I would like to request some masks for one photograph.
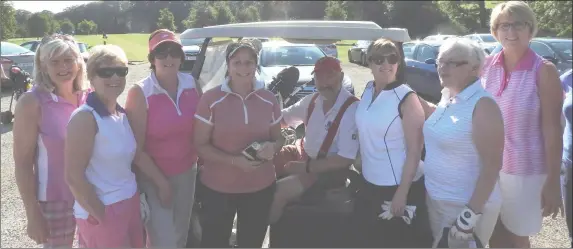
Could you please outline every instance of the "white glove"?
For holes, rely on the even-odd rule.
[[[469,208],[466,207],[461,213],[452,227],[451,227],[449,235],[453,238],[460,240],[473,240],[473,229],[478,221],[482,214],[477,214]]]
[[[393,218],[394,217],[390,209],[391,209],[391,201],[384,201],[384,204],[381,205],[382,209],[382,213],[377,217],[384,219],[385,220],[389,220]],[[408,204],[405,208],[406,215],[401,216],[405,223],[409,225],[411,224],[411,220],[414,218],[415,214],[416,206],[408,206]]]

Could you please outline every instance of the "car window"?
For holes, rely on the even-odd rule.
[[[428,59],[436,59],[437,57],[437,52],[433,47],[425,45],[422,45],[419,49],[417,53],[416,60],[423,62]]]
[[[86,44],[82,43],[78,43],[78,46],[81,53],[85,52],[87,51],[87,47]]]
[[[361,40],[357,42],[357,46],[361,48],[366,48],[370,45],[371,41],[363,40]]]
[[[325,56],[324,52],[319,48],[315,46],[284,46],[282,47],[266,47],[262,49],[261,54],[261,63],[260,63],[262,67],[278,66],[287,65],[314,65],[317,60]]]
[[[181,42],[183,46],[191,46],[196,45],[201,46],[203,44],[204,40],[203,38],[200,38],[196,39],[181,39]]]
[[[23,47],[29,50],[32,50],[32,48],[34,44],[33,42],[27,42],[29,43],[25,43],[21,45]]]
[[[540,42],[531,41],[530,48],[536,53],[541,56],[548,56],[553,57],[554,55],[553,51],[546,45]]]
[[[30,50],[15,44],[3,42],[2,41],[0,49],[1,51],[1,55],[15,55],[33,52]]]
[[[403,44],[404,57],[409,59],[413,59],[414,56],[415,44],[411,43],[405,43],[407,44]]]
[[[493,42],[497,42],[493,35],[489,34],[485,34],[483,35],[479,35],[479,36],[483,42],[487,42],[488,43]]]
[[[572,42],[570,41],[564,41],[562,42],[552,42],[550,43],[557,52],[558,53],[567,60],[572,60]]]

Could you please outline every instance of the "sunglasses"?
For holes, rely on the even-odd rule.
[[[377,65],[382,65],[386,60],[389,64],[393,65],[398,63],[399,59],[399,57],[395,54],[391,54],[385,56],[379,55],[371,56],[369,59],[370,62],[372,62]]]
[[[183,52],[182,52],[181,48],[176,48],[172,46],[166,46],[164,47],[158,47],[153,53],[155,58],[158,59],[162,60],[167,58],[168,56],[169,55],[174,58],[179,58],[183,56]]]
[[[108,67],[104,68],[100,68],[96,70],[96,74],[101,78],[109,78],[113,76],[114,74],[120,77],[125,77],[128,73],[128,67]]]
[[[498,24],[498,28],[499,28],[504,31],[509,31],[510,28],[512,28],[517,31],[521,31],[521,30],[525,29],[525,27],[529,25],[527,22],[523,22],[517,21],[518,22],[510,23],[502,23]]]

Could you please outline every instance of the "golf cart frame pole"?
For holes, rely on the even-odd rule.
[[[191,74],[194,78],[196,82],[199,82],[199,79],[200,75],[205,59],[206,52],[209,44],[211,42],[212,38],[205,38],[205,39],[202,45],[201,50],[196,61],[193,66]],[[203,94],[202,87],[200,84],[197,89],[199,90],[199,94],[200,96]]]

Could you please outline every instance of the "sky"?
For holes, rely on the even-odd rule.
[[[71,6],[85,4],[94,1],[11,1],[14,8],[17,9],[23,9],[29,11],[33,13],[48,10],[54,13],[57,13],[62,11],[66,8]]]

